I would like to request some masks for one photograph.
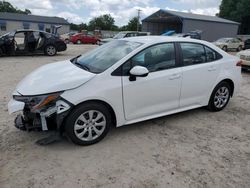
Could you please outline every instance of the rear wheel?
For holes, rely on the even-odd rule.
[[[239,46],[237,49],[238,53],[240,51],[242,51],[242,46]]]
[[[216,86],[211,95],[208,106],[207,106],[210,111],[220,111],[224,109],[227,105],[230,99],[231,95],[231,89],[230,85],[226,82],[221,82]]]
[[[51,45],[47,45],[45,48],[45,54],[49,56],[53,56],[56,55],[57,51],[55,46]]]
[[[0,57],[3,56],[3,51],[0,47]]]
[[[66,120],[65,124],[65,128],[67,136],[70,138],[73,143],[80,145],[89,145],[94,144],[98,142],[104,138],[108,132],[110,128],[112,123],[111,118],[111,114],[110,114],[108,109],[104,105],[96,103],[87,103],[78,107],[70,113],[70,114]]]
[[[222,50],[226,51],[227,53],[228,49],[227,46],[223,46]]]

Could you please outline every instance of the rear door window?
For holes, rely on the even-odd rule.
[[[185,67],[186,66],[205,63],[212,62],[218,60],[222,58],[222,55],[217,52],[214,50],[206,46],[201,44],[191,43],[181,43],[180,46],[181,46],[182,54],[182,61]]]
[[[191,43],[181,43],[180,46],[181,46],[182,54],[182,58],[184,66],[186,66],[198,64],[205,63],[206,61],[206,53],[203,45],[199,44]]]

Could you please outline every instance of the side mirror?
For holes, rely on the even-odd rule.
[[[149,70],[146,68],[142,66],[137,66],[133,67],[130,71],[130,75],[129,80],[131,81],[135,81],[136,79],[136,77],[145,77],[149,74]]]

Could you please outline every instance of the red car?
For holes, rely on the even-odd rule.
[[[87,34],[78,33],[70,37],[70,41],[74,44],[99,44],[100,40],[100,39],[95,37],[95,36]]]

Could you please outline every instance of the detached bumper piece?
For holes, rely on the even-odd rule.
[[[28,122],[24,120],[23,116],[21,115],[22,114],[18,115],[15,119],[14,123],[15,127],[21,130],[26,131],[37,130],[41,130],[41,122],[37,119],[34,120],[32,125]]]

